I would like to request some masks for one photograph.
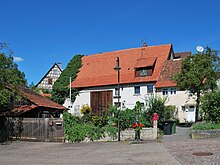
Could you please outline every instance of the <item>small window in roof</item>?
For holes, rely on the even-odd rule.
[[[135,72],[135,76],[137,77],[152,76],[153,71],[153,67],[146,67],[142,68],[136,68]]]

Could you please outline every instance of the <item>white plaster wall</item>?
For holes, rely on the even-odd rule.
[[[144,103],[144,105],[146,105],[147,89],[147,84],[138,84],[136,85],[124,86],[122,90],[121,88],[121,102],[124,103],[124,104],[126,108],[130,108],[130,109],[134,108],[135,105],[137,101],[142,102],[140,103]],[[140,86],[140,94],[134,94],[134,87],[136,86]],[[117,101],[117,100],[118,99],[114,100]]]
[[[120,86],[120,94],[121,98],[120,99],[122,109],[129,108],[131,109],[134,108],[136,102],[139,101],[142,103],[146,104],[147,88],[147,84],[138,84],[134,85],[126,85]],[[115,89],[118,87],[116,86],[110,86],[106,87],[101,87],[91,88],[87,88],[83,90],[79,91],[79,95],[77,96],[75,101],[72,105],[72,109],[70,109],[70,112],[73,114],[80,114],[80,110],[82,106],[86,104],[90,105],[90,92],[95,91],[101,91],[112,90],[113,92],[113,104],[118,102],[118,98],[114,98],[115,94]],[[140,94],[134,94],[134,87],[136,86],[140,86]]]
[[[176,94],[171,95],[169,92],[167,96],[163,96],[162,91],[162,89],[158,89],[156,93],[158,97],[159,96],[162,97],[167,98],[166,103],[166,105],[175,105],[177,109],[177,116],[180,121],[180,123],[182,123],[186,122],[187,115],[186,111],[184,111],[182,110],[182,106],[185,106],[186,101],[189,100],[189,92],[187,91],[182,91],[178,90],[177,89]]]

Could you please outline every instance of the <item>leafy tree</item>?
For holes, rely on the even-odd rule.
[[[15,98],[15,94],[14,96],[16,86],[25,86],[27,83],[25,79],[25,74],[22,72],[18,70],[18,66],[13,61],[13,52],[9,49],[7,44],[5,43],[0,43],[0,110],[7,110]]]
[[[219,91],[215,91],[211,93],[207,93],[202,96],[201,101],[201,110],[203,113],[205,121],[215,123],[220,123],[220,91],[218,90]]]
[[[30,86],[29,84],[29,89],[34,92],[40,94],[41,92],[41,88],[40,90],[37,86],[36,88],[36,84],[35,86],[33,82],[31,82]]]
[[[83,55],[75,55],[68,64],[67,66],[62,73],[55,83],[54,82],[52,93],[52,100],[60,104],[63,104],[65,100],[69,95],[69,88],[68,90],[69,80],[71,76],[72,80],[76,80],[75,79],[77,75],[78,71],[82,64],[81,57],[82,59]],[[74,101],[76,96],[77,92],[74,88],[72,94],[72,101]]]
[[[176,82],[178,87],[183,90],[188,90],[193,93],[196,94],[197,98],[196,115],[196,122],[198,119],[199,112],[200,96],[202,92],[203,94],[203,92],[211,89],[212,91],[218,86],[216,85],[217,79],[217,74],[219,71],[219,62],[220,60],[218,56],[218,51],[212,50],[211,49],[207,47],[205,52],[200,53],[190,56],[189,56],[182,62],[181,71],[173,77],[174,81]]]

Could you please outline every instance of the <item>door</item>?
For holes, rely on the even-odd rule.
[[[195,106],[188,106],[188,111],[186,111],[187,115],[187,120],[185,121],[190,122],[195,122]]]
[[[90,106],[92,109],[92,111],[95,115],[102,116],[106,113],[113,101],[113,92],[111,91],[98,91],[94,92],[91,92],[91,101]]]

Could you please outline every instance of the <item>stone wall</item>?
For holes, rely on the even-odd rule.
[[[216,130],[191,130],[191,138],[194,139],[200,139],[211,138],[215,138],[220,137],[220,130],[218,129]]]
[[[155,128],[142,128],[140,136],[141,141],[142,140],[153,140],[157,139],[157,127],[153,127]],[[135,138],[135,130],[131,128],[127,129],[125,131],[121,131],[121,138],[119,139],[124,140],[134,140]],[[106,138],[103,138],[99,140],[96,141],[117,141],[117,138],[112,139],[114,138],[108,136],[107,134],[105,137]]]

